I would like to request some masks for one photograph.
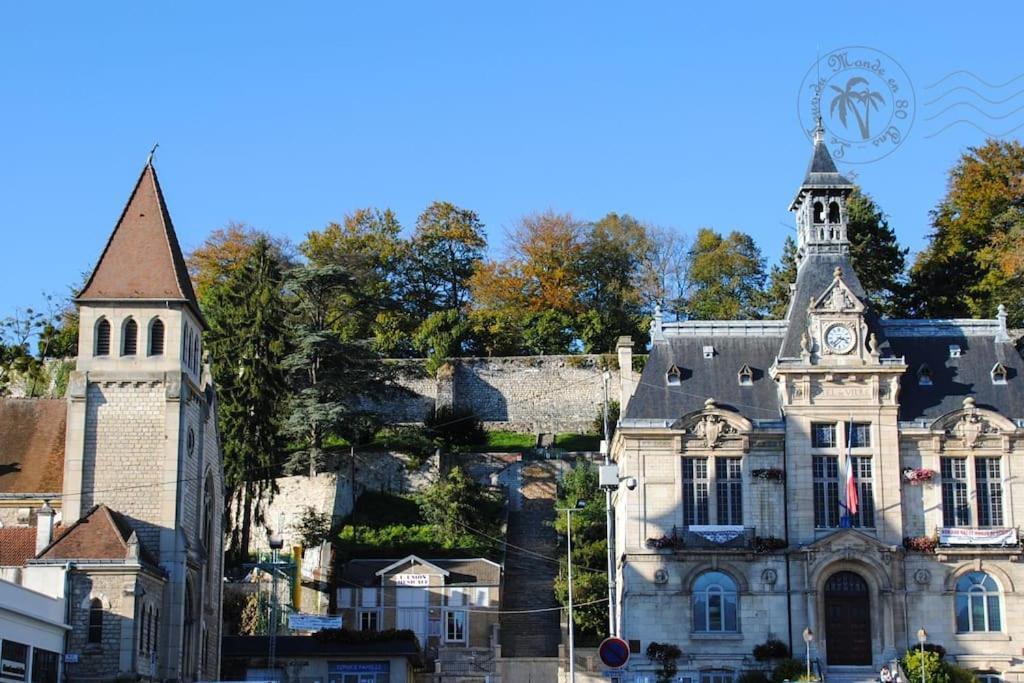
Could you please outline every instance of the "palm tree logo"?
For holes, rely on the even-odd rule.
[[[839,118],[845,129],[848,124],[848,112],[852,112],[855,117],[863,140],[870,139],[870,112],[873,108],[877,110],[884,99],[880,93],[871,90],[868,80],[863,77],[857,76],[849,79],[844,89],[834,85],[829,86],[838,93],[832,100],[830,106],[830,115],[834,115],[838,108]],[[863,115],[860,111],[863,107]]]

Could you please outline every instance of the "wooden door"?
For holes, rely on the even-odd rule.
[[[868,587],[863,578],[853,572],[843,571],[832,575],[826,583],[824,596],[827,661],[829,665],[872,665],[870,613]]]

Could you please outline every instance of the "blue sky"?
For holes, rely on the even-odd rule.
[[[41,291],[64,292],[98,256],[153,142],[159,142],[157,165],[181,242],[188,249],[227,221],[240,221],[296,239],[360,206],[391,207],[410,230],[420,209],[439,198],[477,210],[499,255],[506,230],[524,213],[551,208],[591,219],[615,210],[692,235],[701,226],[749,231],[773,263],[793,222],[786,210],[811,153],[797,118],[797,91],[816,55],[850,44],[881,49],[902,65],[917,93],[917,118],[904,144],[881,161],[857,166],[858,181],[880,202],[905,245],[921,249],[928,231],[928,212],[945,191],[946,171],[964,149],[985,139],[975,127],[957,124],[932,138],[925,104],[937,91],[926,87],[955,70],[968,70],[998,85],[1023,71],[1019,41],[1024,4],[796,3],[787,8],[771,3],[696,6],[692,3],[263,3],[69,3],[4,3],[0,8],[0,226],[4,245],[0,279],[0,318],[17,306],[38,304]],[[1000,133],[1024,121],[1020,114],[993,122],[975,118]],[[994,92],[1000,100],[1024,88],[1024,79]]]

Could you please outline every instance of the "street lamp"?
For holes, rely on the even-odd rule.
[[[569,665],[570,683],[575,683],[574,638],[573,597],[572,550],[571,543],[572,521],[571,516],[572,512],[583,510],[586,506],[586,500],[578,499],[573,507],[564,509],[567,521],[567,558],[568,580],[568,630],[569,652]]]
[[[810,647],[814,637],[813,631],[807,626],[803,631],[802,635],[806,648],[806,675],[809,680],[811,676],[811,670]]]
[[[925,660],[925,651],[924,647],[928,636],[927,632],[923,627],[918,630],[917,635],[918,642],[920,643],[921,667],[921,683],[926,683]]]

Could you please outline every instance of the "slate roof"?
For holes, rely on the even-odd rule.
[[[102,504],[91,509],[85,516],[73,524],[37,556],[42,560],[126,560],[129,555],[129,543],[133,530],[130,522],[126,517]],[[155,566],[157,563],[140,541],[139,559]]]
[[[0,566],[23,566],[27,560],[32,559],[35,555],[36,527],[7,527],[0,529]]]
[[[818,127],[815,132],[813,153],[802,184],[791,205],[790,210],[794,209],[800,205],[807,189],[853,188],[854,184],[839,172],[824,141],[824,130],[819,120]]]
[[[64,400],[50,399],[19,399],[5,398],[0,400],[0,493],[57,493],[62,492],[67,405]]]
[[[903,421],[922,420],[933,420],[951,411],[960,409],[964,398],[972,395],[979,407],[990,408],[1011,419],[1024,419],[1024,359],[1011,342],[1000,342],[989,336],[932,336],[894,337],[889,338],[893,353],[906,359],[908,370],[901,380],[899,419]],[[994,385],[991,380],[991,370],[997,362],[1002,363],[1008,371],[1007,385]],[[922,364],[926,364],[932,373],[932,386],[920,386],[917,375]],[[961,346],[961,357],[950,358],[949,346],[954,344]]]
[[[422,558],[426,561],[449,572],[445,585],[471,584],[493,586],[500,585],[501,566],[481,558],[453,559],[440,559]],[[375,573],[404,558],[393,558],[391,559],[359,559],[351,560],[344,565],[340,577],[344,585],[367,586],[380,586],[380,578]]]
[[[775,383],[766,373],[779,351],[781,338],[773,336],[672,337],[653,345],[636,390],[627,407],[624,419],[653,419],[674,420],[689,412],[702,409],[707,398],[714,398],[719,407],[735,409],[750,420],[776,420],[781,418],[779,400]],[[754,371],[753,386],[740,386],[737,374],[745,363]],[[669,386],[666,382],[666,373],[674,364],[682,372],[680,386]],[[703,357],[704,345],[713,345],[715,356],[709,360]]]
[[[199,308],[184,258],[181,251],[155,170],[151,163],[146,164],[94,270],[77,298],[78,301],[120,301],[133,299],[184,302],[199,316]]]

